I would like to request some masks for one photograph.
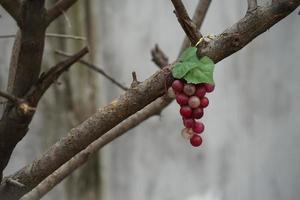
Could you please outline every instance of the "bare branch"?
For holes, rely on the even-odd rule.
[[[3,97],[8,100],[15,104],[19,104],[20,103],[20,99],[19,99],[16,97],[5,92],[1,91],[0,92],[0,97]]]
[[[78,62],[97,72],[98,73],[99,73],[109,80],[114,84],[120,88],[125,91],[129,89],[128,88],[119,82],[109,75],[102,69],[82,59],[81,58]],[[65,52],[56,50],[55,53],[57,53],[59,55],[67,57],[71,57],[69,56],[71,55]]]
[[[65,12],[77,2],[77,0],[59,0],[52,8],[47,11],[47,16],[48,16],[47,20],[47,24],[49,24],[62,14]]]
[[[248,7],[247,11],[250,12],[256,9],[257,7],[257,0],[247,0],[248,6]]]
[[[142,110],[133,115],[106,133],[98,139],[92,143],[86,148],[72,158],[44,180],[35,188],[31,191],[22,197],[20,200],[37,200],[41,198],[46,194],[64,179],[90,159],[92,155],[96,153],[107,144],[111,142],[115,139],[121,136],[131,129],[135,127],[147,119],[154,115],[154,113],[159,114],[162,108],[162,107],[166,107],[172,99],[171,99],[165,95],[157,99]]]
[[[171,0],[173,4],[175,9],[174,13],[175,13],[180,24],[185,32],[187,36],[190,40],[193,46],[194,45],[199,41],[199,40],[202,36],[200,32],[198,31],[196,26],[193,21],[189,18],[188,14],[181,0]]]
[[[100,109],[92,116],[77,127],[73,128],[67,136],[63,138],[50,148],[41,158],[36,160],[13,175],[12,178],[25,185],[26,189],[16,192],[15,188],[11,187],[6,188],[0,193],[4,196],[9,193],[14,195],[13,199],[18,198],[38,184],[46,177],[66,162],[76,154],[85,148],[90,144],[129,116],[135,113],[161,95],[165,92],[165,85],[169,86],[172,81],[171,73],[169,68],[165,67],[157,72],[145,81],[134,88],[130,89],[119,98],[112,103]],[[247,44],[260,34],[264,32],[290,13],[300,5],[300,0],[290,0],[279,4],[266,7],[259,7],[250,15],[246,16],[214,40],[209,42],[208,46],[203,49],[199,50],[200,55],[208,55],[216,63],[237,51]],[[242,37],[238,41],[234,40],[237,35]],[[4,200],[9,199],[4,197]]]
[[[162,68],[169,64],[168,58],[161,49],[160,49],[158,45],[156,44],[154,48],[151,50],[152,60],[159,68]]]
[[[195,10],[195,12],[193,18],[193,22],[195,23],[196,27],[197,30],[199,31],[202,25],[206,15],[211,2],[211,0],[199,0],[199,1]],[[185,37],[185,38],[180,50],[179,55],[187,48],[190,46],[190,42],[188,37]]]
[[[61,38],[66,39],[81,40],[85,41],[87,39],[84,37],[80,36],[68,35],[64,34],[50,33],[46,33],[46,37],[51,38]],[[16,36],[15,34],[9,34],[7,35],[0,35],[0,39],[13,38],[17,37]]]
[[[18,24],[19,24],[20,20],[20,16],[21,4],[19,0],[0,0],[0,5],[13,17]]]
[[[46,74],[42,74],[39,80],[38,81],[26,95],[25,98],[29,101],[31,105],[36,106],[42,96],[47,90],[60,76],[63,72],[67,70],[75,63],[88,53],[88,48],[86,47],[67,59],[63,61],[62,61],[50,69]]]

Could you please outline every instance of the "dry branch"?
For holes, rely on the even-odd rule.
[[[168,58],[164,53],[159,47],[157,44],[156,44],[154,48],[151,50],[152,60],[159,68],[162,68],[169,64],[168,59]]]
[[[102,75],[114,84],[120,88],[125,91],[129,89],[128,88],[116,80],[111,76],[107,74],[104,70],[86,61],[82,59],[81,58],[78,62],[84,65],[98,73],[100,73]],[[65,52],[56,50],[55,53],[57,53],[59,55],[67,57],[70,57],[71,55]]]
[[[193,46],[194,45],[199,41],[199,40],[202,36],[200,32],[198,30],[195,24],[190,18],[181,0],[171,0],[173,4],[175,9],[174,13],[176,14],[178,21],[182,27],[185,32],[187,36],[190,40]]]
[[[65,12],[77,2],[77,0],[59,0],[52,8],[47,11],[47,24],[49,24],[57,18],[62,14]]]
[[[209,7],[211,2],[211,0],[199,0],[199,1],[194,13],[193,19],[192,19],[196,27],[196,31],[197,30],[200,32],[199,30],[202,25]],[[190,46],[190,42],[188,37],[186,36],[180,50],[179,55],[187,48]]]
[[[2,97],[10,101],[14,104],[19,104],[20,103],[20,99],[14,96],[2,91],[0,91],[0,97]]]
[[[165,95],[157,99],[142,110],[133,115],[106,133],[98,139],[91,144],[85,149],[76,155],[70,160],[64,164],[53,173],[44,180],[36,187],[31,191],[22,197],[20,200],[37,200],[41,198],[68,176],[78,168],[84,164],[88,161],[92,154],[94,154],[107,144],[113,141],[113,140],[127,132],[129,130],[135,127],[145,120],[152,116],[154,112],[155,113],[159,114],[162,107],[166,107],[172,99],[171,99]]]
[[[72,35],[61,34],[53,33],[46,33],[46,37],[51,38],[61,38],[66,39],[81,40],[85,41],[86,39],[85,37]],[[14,38],[17,36],[14,34],[9,34],[7,35],[0,35],[0,39],[10,38]]]
[[[36,106],[43,95],[53,83],[57,81],[57,80],[63,72],[67,70],[75,63],[88,53],[88,49],[89,48],[85,47],[77,53],[71,56],[67,59],[63,61],[60,62],[53,67],[50,68],[49,71],[44,74],[43,73],[38,81],[26,95],[25,98],[29,101],[31,106]]]

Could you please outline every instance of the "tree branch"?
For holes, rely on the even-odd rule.
[[[114,84],[120,88],[121,89],[125,91],[129,89],[128,88],[119,82],[109,75],[102,69],[82,59],[81,58],[78,62],[97,72],[98,73],[99,73],[109,80]],[[56,50],[55,53],[57,53],[59,55],[67,57],[71,57],[69,56],[71,55],[65,52]]]
[[[20,22],[20,16],[21,8],[21,4],[19,0],[0,0],[0,5],[14,18],[18,25]]]
[[[7,8],[11,8],[11,13],[16,8],[21,14],[18,22],[19,28],[18,32],[16,36],[12,52],[7,86],[7,92],[18,98],[23,98],[30,88],[38,79],[40,71],[44,46],[45,32],[46,28],[44,18],[45,15],[44,0],[40,0],[22,1],[22,3],[17,3],[20,1],[14,0],[7,1],[2,0],[2,6],[4,2]],[[0,121],[0,181],[2,178],[2,173],[10,158],[12,152],[18,142],[24,137],[27,132],[29,124],[34,114],[34,108],[31,108],[26,102],[17,106],[8,102],[5,107],[3,114]]]
[[[256,9],[257,7],[257,0],[247,0],[248,7],[247,11],[250,12]]]
[[[199,0],[198,4],[195,10],[194,16],[193,17],[193,21],[196,26],[196,28],[199,32],[201,26],[202,26],[204,20],[211,2],[211,0]],[[186,36],[180,50],[179,55],[187,48],[190,46],[190,42],[188,37]]]
[[[8,100],[15,104],[19,104],[20,103],[20,99],[19,99],[16,97],[5,92],[1,91],[0,92],[0,96],[3,97]]]
[[[86,39],[85,37],[72,35],[61,34],[53,33],[46,33],[46,37],[51,38],[61,38],[66,39],[81,40],[85,41]],[[8,35],[0,35],[0,39],[10,38],[14,38],[17,36],[14,34],[10,34]]]
[[[49,24],[57,18],[62,14],[65,12],[77,2],[77,0],[59,0],[52,8],[47,11],[47,24]]]
[[[151,117],[155,113],[159,114],[162,107],[166,107],[172,99],[165,95],[157,99],[142,110],[133,115],[106,133],[98,139],[92,143],[85,149],[80,152],[67,162],[64,164],[53,173],[45,179],[36,187],[31,191],[22,197],[20,200],[37,200],[41,198],[51,190],[58,184],[78,168],[84,164],[90,159],[92,155],[96,153],[103,147],[107,144],[111,142],[115,139],[121,136],[129,130],[135,127],[145,120]]]
[[[67,59],[58,63],[47,72],[46,73],[41,75],[40,79],[38,81],[31,89],[26,95],[25,97],[32,106],[36,106],[43,95],[48,89],[60,76],[63,72],[67,70],[75,63],[88,53],[88,49],[89,48],[85,47],[77,53],[71,56]]]
[[[152,60],[159,68],[162,68],[169,64],[168,59],[168,58],[164,53],[159,47],[157,44],[156,44],[154,48],[151,50]]]
[[[117,100],[105,107],[100,109],[92,116],[77,127],[72,129],[68,136],[64,137],[49,149],[43,156],[14,174],[11,178],[25,185],[26,189],[22,189],[11,188],[7,188],[2,192],[3,196],[8,193],[14,193],[16,199],[31,189],[68,160],[113,127],[126,118],[139,110],[151,102],[157,97],[161,95],[165,92],[165,85],[169,86],[173,82],[169,68],[164,68],[136,87],[129,90]],[[237,51],[254,39],[257,36],[271,27],[294,10],[300,4],[300,0],[292,0],[266,7],[258,7],[251,15],[247,15],[237,23],[230,28],[226,30],[222,34],[212,41],[208,42],[207,46],[199,50],[200,56],[207,55],[216,63]],[[238,41],[234,40],[236,35],[240,36]]]
[[[198,30],[196,26],[193,21],[189,18],[188,14],[181,0],[171,0],[173,4],[175,9],[174,13],[176,14],[178,21],[182,27],[185,32],[187,36],[190,40],[193,46],[194,45],[199,41],[199,40],[202,36],[202,35]]]

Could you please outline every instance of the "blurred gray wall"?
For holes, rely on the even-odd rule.
[[[298,60],[300,53],[300,17],[294,12],[239,52],[217,64],[215,72],[216,91],[209,95],[210,104],[205,113],[203,120],[206,126],[203,146],[194,149],[179,135],[182,126],[178,111],[178,106],[174,103],[163,112],[161,117],[154,117],[107,146],[101,152],[101,166],[102,182],[101,191],[102,199],[109,200],[129,199],[134,200],[142,199],[161,200],[268,200],[298,200],[300,196],[300,133],[299,129],[300,97],[300,65]],[[148,0],[100,0],[96,4],[98,43],[96,63],[126,85],[130,84],[132,71],[136,70],[139,80],[144,80],[157,70],[150,57],[150,50],[157,42],[173,62],[176,57],[184,35],[172,11],[171,1]],[[211,5],[202,30],[203,34],[217,34],[241,18],[245,14],[246,1],[233,0],[229,1],[215,0]],[[19,168],[40,154],[39,144],[43,139],[38,136],[43,127],[42,123],[47,124],[47,115],[44,110],[37,114],[31,126],[31,131],[16,149],[6,173],[10,173]],[[0,88],[4,90],[12,40],[0,39]],[[103,106],[123,92],[102,78],[100,98],[97,102]],[[14,32],[14,24],[0,7],[0,35]],[[44,199],[65,199],[64,188],[60,186]],[[197,2],[196,0],[184,1],[191,14]]]

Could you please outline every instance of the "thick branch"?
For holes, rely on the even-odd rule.
[[[84,65],[98,73],[99,73],[109,80],[110,81],[121,89],[125,91],[129,89],[128,88],[119,82],[109,75],[102,69],[82,59],[81,58],[78,62]],[[55,51],[55,53],[56,53],[63,56],[68,57],[70,57],[70,54],[60,51]]]
[[[159,96],[165,92],[165,85],[170,85],[172,80],[170,70],[164,68],[136,87],[129,90],[117,100],[105,107],[99,110],[92,116],[80,125],[70,131],[69,135],[62,139],[53,146],[39,159],[22,169],[11,177],[26,186],[26,189],[6,188],[5,192],[1,192],[4,194],[14,191],[15,197],[19,197],[31,189],[40,182],[52,172],[99,137],[129,116],[142,108]],[[209,42],[203,50],[199,51],[200,55],[207,55],[216,63],[237,51],[247,44],[257,36],[265,31],[294,10],[300,4],[300,0],[294,0],[262,8],[257,8],[252,14],[245,17],[214,40]],[[236,35],[248,38],[240,38],[239,42],[234,40]],[[233,50],[232,43],[235,44]]]
[[[68,176],[78,168],[87,162],[91,157],[91,155],[96,153],[104,146],[125,133],[129,130],[135,127],[145,120],[154,115],[152,113],[160,113],[162,107],[166,107],[172,99],[171,99],[165,95],[157,99],[142,110],[133,115],[106,133],[87,147],[87,148],[83,150],[75,156],[70,160],[64,164],[58,169],[44,180],[36,187],[31,191],[27,194],[23,196],[20,200],[37,200],[41,198]]]
[[[19,25],[20,20],[21,4],[19,0],[0,0],[0,4],[15,20]]]
[[[65,12],[77,2],[77,0],[59,0],[52,8],[47,11],[47,24],[49,24],[62,14]]]
[[[279,3],[275,3],[269,6],[265,7],[257,7],[257,9],[248,14],[238,22],[231,27],[227,29],[221,34],[201,48],[198,48],[198,56],[201,57],[205,55],[213,59],[215,63],[216,63],[241,49],[254,39],[254,38],[263,33],[272,27],[272,26],[285,17],[299,6],[300,0],[286,0]]]
[[[7,92],[18,98],[23,98],[30,88],[38,79],[40,71],[44,46],[45,32],[45,23],[44,19],[45,13],[44,4],[44,0],[33,0],[29,1],[22,1],[22,7],[17,9],[22,13],[22,18],[18,23],[20,29],[16,35],[15,42],[13,47],[9,71],[8,84]],[[15,146],[25,135],[28,129],[28,125],[32,119],[34,108],[33,109],[26,103],[22,104],[21,108],[22,112],[19,112],[21,107],[8,102],[5,107],[5,109],[0,121],[0,175],[1,175],[9,160],[12,152]],[[9,5],[17,6],[18,1],[14,0],[1,2],[5,2]]]
[[[196,26],[193,21],[189,18],[188,14],[181,0],[171,0],[174,6],[175,10],[176,11],[174,11],[180,24],[185,32],[187,36],[190,40],[193,46],[194,45],[199,41],[199,40],[202,36],[200,32],[198,30]]]

